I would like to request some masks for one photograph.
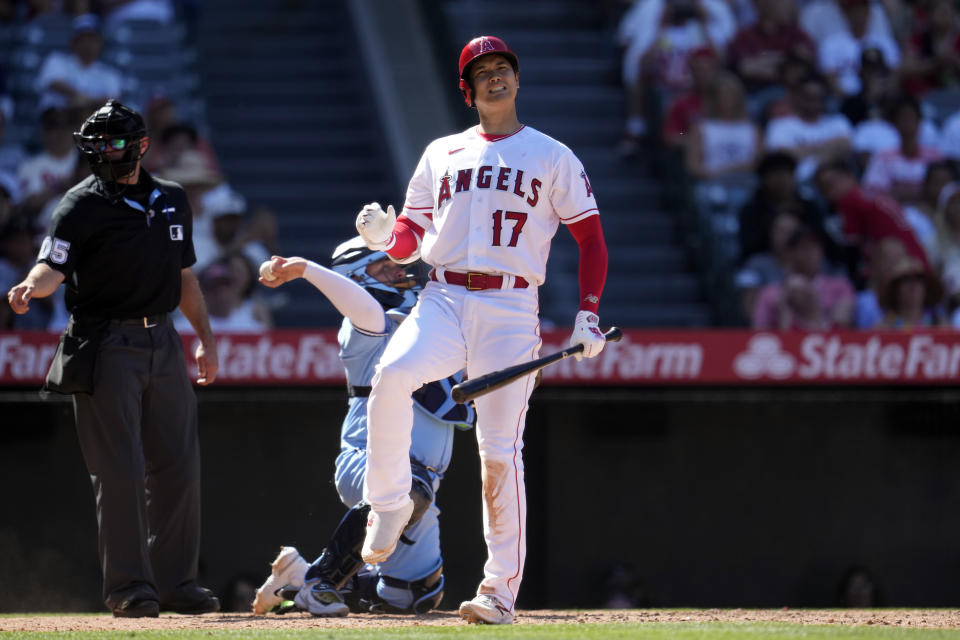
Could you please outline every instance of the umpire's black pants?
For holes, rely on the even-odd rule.
[[[100,348],[93,394],[74,394],[76,423],[81,449],[94,488],[99,534],[99,552],[103,578],[103,598],[110,609],[132,594],[165,600],[174,597],[177,586],[196,580],[200,531],[200,465],[195,394],[188,378],[182,342],[165,314],[155,327],[146,328],[143,321],[111,321]]]

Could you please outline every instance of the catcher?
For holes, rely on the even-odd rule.
[[[341,429],[341,451],[336,461],[335,482],[341,500],[349,509],[319,557],[309,565],[294,547],[282,547],[264,584],[259,588],[252,608],[256,614],[302,610],[319,617],[345,616],[350,612],[424,613],[436,607],[442,599],[444,583],[439,538],[438,510],[433,500],[451,458],[454,428],[471,428],[475,416],[471,407],[455,404],[449,397],[450,388],[459,380],[454,377],[425,385],[414,394],[416,414],[410,458],[413,477],[410,495],[417,508],[394,556],[376,566],[365,566],[360,554],[370,507],[362,502],[366,462],[366,405],[375,366],[391,335],[413,307],[422,284],[409,265],[396,264],[384,252],[369,250],[359,236],[338,246],[333,255],[331,270],[301,258],[274,257],[261,267],[261,283],[272,288],[302,276],[319,289],[344,316],[338,339],[348,384],[349,408]]]

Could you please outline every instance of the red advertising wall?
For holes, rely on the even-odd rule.
[[[950,384],[960,380],[960,331],[897,332],[759,333],[743,330],[681,330],[665,331],[625,330],[622,342],[609,344],[598,358],[576,361],[571,358],[544,369],[544,385],[640,386],[644,385],[855,384]],[[218,335],[220,362],[219,384],[237,385],[338,385],[344,382],[335,330],[280,330],[262,334]],[[56,347],[57,335],[41,332],[0,332],[0,385],[32,385],[41,383]],[[544,332],[542,356],[563,348],[570,333],[566,330]],[[195,345],[194,337],[183,337],[189,361]]]

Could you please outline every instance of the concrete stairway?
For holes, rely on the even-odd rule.
[[[358,58],[346,0],[259,2],[235,2],[231,0],[205,0],[199,30],[199,68],[213,142],[229,180],[253,205],[264,204],[275,210],[279,218],[281,251],[286,255],[299,255],[327,263],[335,245],[354,234],[353,217],[365,201],[393,202],[403,199],[390,165],[362,62]],[[278,326],[329,326],[339,323],[340,314],[308,285],[297,283],[282,290],[288,303],[279,305],[275,313]]]

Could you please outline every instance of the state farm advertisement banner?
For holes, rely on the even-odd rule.
[[[911,332],[759,333],[743,330],[683,330],[665,331],[625,330],[623,341],[608,344],[599,357],[578,362],[571,357],[544,369],[544,385],[640,386],[645,385],[896,384],[932,385],[951,384],[960,380],[960,331]],[[280,330],[262,334],[218,335],[220,366],[217,385],[338,385],[344,383],[335,330]],[[40,332],[4,332],[0,334],[0,385],[24,386],[41,384],[56,348],[58,335]],[[566,347],[568,330],[545,331],[540,355],[547,355]],[[186,335],[183,342],[190,363],[197,339]]]

